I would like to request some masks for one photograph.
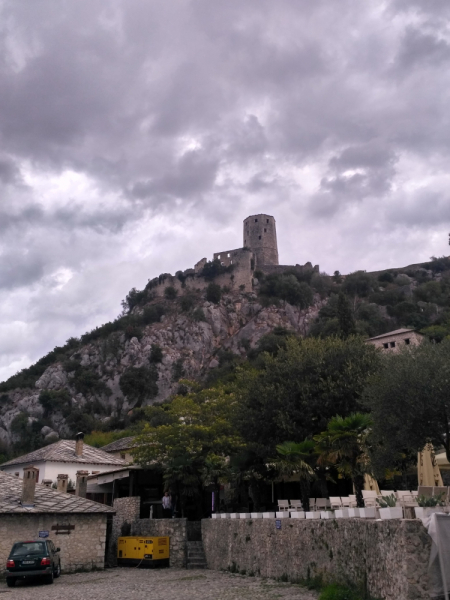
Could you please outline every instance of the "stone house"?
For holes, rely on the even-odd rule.
[[[101,450],[129,463],[133,463],[133,457],[131,452],[135,445],[134,439],[133,435],[128,437],[124,437],[102,447]]]
[[[37,482],[37,470],[33,465],[24,468],[24,479],[0,471],[0,573],[4,572],[7,558],[14,542],[49,537],[60,550],[61,566],[64,573],[81,569],[104,568],[108,515],[111,519],[115,511],[110,507],[85,499],[83,495],[86,478],[79,475],[77,485],[77,495],[60,492]]]
[[[402,347],[411,345],[412,346],[417,346],[423,341],[424,337],[423,335],[412,329],[403,328],[382,334],[366,340],[365,341],[378,347],[383,349],[385,351],[389,351],[398,352]]]
[[[91,473],[97,473],[126,466],[127,462],[100,449],[84,444],[83,433],[79,433],[76,440],[62,440],[6,462],[0,465],[0,471],[23,477],[23,468],[31,464],[39,469],[38,481],[50,480],[55,483],[60,473],[67,474],[69,479],[75,482],[77,470],[83,469]]]

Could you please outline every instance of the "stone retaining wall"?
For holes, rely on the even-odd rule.
[[[140,497],[125,497],[114,500],[114,508],[116,513],[113,519],[113,526],[108,551],[108,563],[112,566],[117,565],[117,538],[123,536],[147,536],[151,537],[166,536],[170,536],[170,565],[173,567],[182,568],[186,567],[187,542],[188,534],[187,519],[140,519]]]
[[[281,519],[281,530],[276,529],[275,519],[204,519],[202,523],[202,537],[208,568],[218,570],[232,570],[274,578],[295,581],[321,576],[327,581],[338,581],[364,586],[373,597],[389,600],[425,600],[429,598],[427,569],[431,544],[431,540],[421,522],[417,520],[368,521],[359,519],[313,520]]]
[[[138,519],[132,526],[131,535],[156,536],[170,536],[170,566],[177,568],[186,568],[187,544],[187,519]]]

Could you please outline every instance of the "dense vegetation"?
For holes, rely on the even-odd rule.
[[[262,481],[271,476],[270,459],[277,456],[277,446],[291,440],[300,443],[324,432],[333,417],[368,411],[385,416],[395,392],[387,388],[395,374],[403,372],[400,364],[388,365],[361,340],[401,327],[417,328],[435,342],[445,341],[450,334],[450,259],[434,258],[430,262],[403,272],[390,270],[374,274],[359,271],[343,277],[337,272],[330,276],[305,267],[267,275],[256,271],[258,302],[263,306],[277,305],[282,308],[288,304],[305,310],[320,298],[323,304],[318,317],[312,324],[308,338],[302,341],[290,331],[278,328],[262,338],[254,349],[246,338],[240,341],[244,356],[222,349],[217,349],[218,368],[209,370],[202,386],[239,400],[239,408],[233,416],[233,425],[240,436],[239,451],[234,454],[230,466],[236,472],[244,473],[255,494]],[[0,384],[0,406],[9,403],[9,394],[16,388],[35,388],[35,382],[51,364],[60,363],[67,374],[72,391],[90,399],[86,404],[74,403],[68,390],[57,391],[43,390],[38,397],[44,411],[41,419],[33,419],[24,411],[17,415],[12,424],[15,442],[10,452],[16,453],[42,445],[41,428],[60,416],[65,418],[70,434],[83,430],[111,442],[122,431],[138,433],[142,424],[171,413],[166,402],[154,412],[139,408],[158,394],[158,365],[163,359],[162,349],[154,344],[147,364],[139,367],[129,366],[121,375],[119,383],[122,393],[136,404],[132,414],[122,415],[119,405],[113,418],[104,401],[111,392],[105,381],[107,374],[102,367],[85,366],[81,359],[82,347],[91,344],[99,348],[103,359],[119,356],[124,343],[133,337],[141,339],[146,326],[160,322],[163,317],[181,313],[195,321],[205,320],[202,302],[220,303],[228,291],[215,281],[216,277],[233,269],[213,260],[204,266],[203,273],[209,283],[205,292],[187,289],[181,294],[177,292],[191,274],[178,272],[175,277],[165,274],[149,282],[143,290],[132,289],[122,303],[123,311],[118,318],[56,348],[33,365]],[[411,444],[402,443],[402,448],[383,443],[376,418],[373,433],[378,439],[371,451],[373,468],[379,473],[385,471],[388,461],[399,473],[404,471],[419,442],[428,439],[447,447],[437,420],[433,422],[434,434],[413,424],[408,434]],[[191,384],[179,383],[179,398],[197,398]],[[183,359],[173,364],[173,382],[184,377]],[[431,376],[432,364],[420,353],[425,367],[414,374],[422,373],[424,382]],[[156,283],[169,281],[163,298],[156,298],[154,288]],[[383,387],[371,376],[388,368]],[[201,487],[208,478],[198,475],[196,482]],[[385,405],[375,403],[374,396],[387,399]],[[442,342],[434,351],[441,352],[448,346]],[[391,434],[400,443],[402,437]]]

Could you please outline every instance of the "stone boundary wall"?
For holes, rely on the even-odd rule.
[[[187,519],[138,519],[132,526],[131,531],[131,535],[155,536],[170,536],[170,566],[177,568],[185,568],[187,561]]]
[[[49,531],[49,537],[56,546],[60,548],[61,568],[64,573],[80,570],[103,569],[105,565],[105,554],[107,519],[106,514],[35,514],[0,515],[0,575],[4,575],[6,562],[12,547],[13,543],[21,540],[38,539],[39,531]],[[59,534],[51,528],[57,524],[74,526],[69,535]]]
[[[133,523],[140,518],[140,497],[125,497],[115,499],[113,503],[113,507],[116,512],[113,518],[111,533],[108,544],[107,553],[107,564],[110,566],[117,566],[117,541],[120,536],[131,535],[131,528]]]
[[[281,274],[287,271],[297,271],[300,273],[313,271],[316,273],[320,273],[320,269],[318,265],[313,266],[309,261],[303,265],[295,264],[297,265],[261,265],[257,266],[256,270],[262,271],[265,275],[274,274]]]
[[[140,497],[125,497],[114,500],[114,508],[116,513],[113,519],[112,531],[108,547],[108,563],[111,567],[117,565],[117,543],[118,537],[125,536],[170,536],[170,566],[178,568],[182,568],[186,567],[188,531],[187,519],[140,519]]]
[[[281,519],[281,529],[277,531],[275,519],[204,519],[202,523],[202,537],[208,568],[218,570],[229,569],[248,574],[256,574],[266,577],[295,581],[321,576],[326,581],[334,581],[364,586],[372,597],[388,600],[429,600],[427,571],[431,545],[431,540],[420,520],[401,520],[369,521],[357,519],[313,520]]]

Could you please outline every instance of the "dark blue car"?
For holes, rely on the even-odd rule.
[[[48,583],[53,583],[54,578],[58,578],[61,572],[60,558],[59,553],[61,548],[56,548],[51,540],[39,540],[37,541],[30,541],[16,542],[13,546],[6,564],[6,579],[8,587],[13,587],[17,580],[37,577],[42,578]]]

